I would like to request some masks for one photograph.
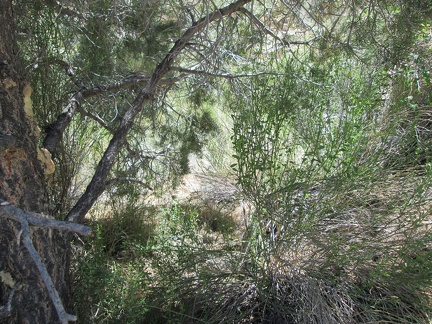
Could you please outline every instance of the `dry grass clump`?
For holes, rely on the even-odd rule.
[[[182,323],[336,323],[426,323],[428,319],[428,308],[422,295],[403,285],[393,285],[389,282],[373,283],[363,278],[359,277],[352,281],[335,281],[312,277],[299,272],[268,275],[264,277],[256,277],[237,274],[215,276],[203,279],[195,278],[183,283],[175,292],[175,298],[166,298],[165,291],[162,299],[152,299],[160,302],[146,315],[146,321],[153,323],[171,322]],[[334,278],[330,273],[327,278]]]

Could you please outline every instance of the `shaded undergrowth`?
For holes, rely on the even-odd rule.
[[[168,205],[149,208],[137,201],[126,200],[101,211],[105,217],[94,220],[95,236],[76,251],[75,296],[77,311],[81,322],[115,323],[429,323],[431,314],[430,300],[432,272],[431,194],[432,166],[431,144],[430,51],[421,44],[401,64],[391,69],[372,60],[373,69],[342,54],[307,66],[291,61],[279,63],[284,76],[262,76],[251,80],[251,95],[226,99],[233,107],[233,143],[236,178],[243,199],[251,206],[240,217],[232,215],[232,210],[241,204],[236,196],[227,207],[207,200],[173,201]]]
[[[431,238],[427,231],[430,205],[426,173],[407,178],[405,173],[397,175],[393,173],[385,180],[382,175],[376,178],[374,190],[362,192],[328,185],[326,192],[332,192],[331,203],[323,197],[322,189],[298,196],[295,202],[298,219],[306,219],[312,210],[316,213],[325,212],[326,218],[309,219],[307,224],[274,217],[273,222],[260,218],[257,210],[245,216],[248,227],[242,229],[243,236],[239,236],[240,224],[235,223],[227,206],[189,204],[185,202],[157,208],[140,208],[129,203],[115,205],[120,208],[109,217],[94,220],[95,236],[75,253],[80,262],[75,273],[77,310],[82,322],[109,323],[119,322],[132,323],[376,323],[380,322],[403,323],[428,323],[430,311],[429,292],[431,249]],[[418,217],[417,227],[406,221],[414,216]],[[276,215],[278,200],[272,200],[272,212]],[[404,205],[395,209],[395,202],[404,198]],[[371,215],[382,215],[375,219]]]

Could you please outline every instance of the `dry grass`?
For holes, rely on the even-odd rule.
[[[427,242],[432,242],[427,231],[430,217],[431,196],[427,177],[411,172],[391,172],[374,178],[367,187],[344,186],[329,184],[309,195],[292,193],[295,205],[301,203],[301,208],[294,208],[297,219],[280,213],[284,201],[273,200],[265,221],[259,221],[264,216],[245,207],[237,195],[221,199],[209,189],[202,198],[197,190],[173,207],[163,206],[151,210],[155,228],[151,234],[151,245],[144,249],[144,254],[129,245],[124,253],[117,254],[110,269],[118,269],[118,275],[125,280],[116,291],[123,291],[123,298],[129,298],[129,304],[142,305],[140,310],[124,305],[119,313],[103,313],[103,308],[98,312],[110,320],[155,323],[405,323],[427,323],[430,312],[425,282],[432,278],[432,270],[426,269],[432,254]],[[110,229],[108,220],[100,220],[109,238],[127,229],[139,227],[133,222],[125,222],[123,230],[118,228],[119,222]],[[277,226],[278,234],[272,237],[265,226],[269,215]],[[141,277],[144,282],[133,289],[130,280],[136,276]],[[207,176],[212,185],[216,184]]]

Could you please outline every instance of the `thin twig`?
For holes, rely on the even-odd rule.
[[[266,26],[254,15],[250,11],[243,7],[238,10],[250,18],[249,19],[257,26],[267,34],[276,40],[282,43],[282,44],[290,46],[291,45],[310,45],[311,43],[314,39],[312,39],[308,41],[289,41],[283,38],[281,38],[274,33]]]
[[[135,178],[125,177],[121,177],[119,178],[115,178],[111,179],[106,182],[106,186],[107,188],[113,185],[114,183],[119,182],[133,182],[141,185],[152,191],[154,190],[152,187],[140,180]]]
[[[265,75],[273,75],[280,76],[285,75],[287,74],[279,73],[265,72],[261,72],[242,74],[230,74],[214,73],[202,70],[186,69],[188,68],[176,67],[171,67],[171,70],[174,71],[186,73],[190,74],[203,75],[214,77],[224,78],[229,79],[233,79],[249,77],[253,77]]]
[[[107,130],[112,134],[116,133],[115,132],[115,130],[111,127],[109,126],[107,122],[106,122],[100,117],[96,114],[93,114],[84,109],[82,106],[78,106],[78,110],[82,115],[83,116],[88,117],[93,120]]]

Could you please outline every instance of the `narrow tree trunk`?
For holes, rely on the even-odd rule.
[[[37,141],[38,128],[32,116],[30,99],[31,89],[25,78],[25,74],[18,56],[19,52],[16,43],[11,4],[10,0],[0,0],[0,166],[0,200],[8,202],[26,211],[43,212],[47,198],[43,170],[38,160]],[[20,223],[16,221],[0,218],[0,323],[59,323],[59,317],[34,262],[23,243]],[[41,257],[66,308],[69,300],[69,245],[67,237],[63,233],[51,230],[37,228],[30,231],[33,244]]]

